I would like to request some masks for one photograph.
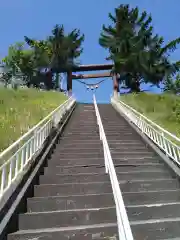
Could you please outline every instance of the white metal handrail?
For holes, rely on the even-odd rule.
[[[0,161],[5,163],[0,167],[0,201],[5,193],[11,186],[14,181],[22,174],[25,167],[30,163],[33,158],[37,153],[43,146],[45,141],[51,132],[53,127],[56,127],[66,112],[70,110],[75,102],[75,98],[71,97],[53,111],[46,117],[40,122],[15,142],[1,153],[0,154]]]
[[[180,143],[180,139],[176,136],[170,133],[166,130],[161,127],[134,109],[123,102],[118,100],[114,98],[111,98],[111,103],[121,112],[133,123],[146,135],[162,150],[164,151],[167,156],[168,156],[180,166],[180,146],[177,145]]]
[[[121,240],[133,240],[133,237],[130,225],[126,211],[122,195],[119,184],[114,165],[111,155],[110,151],[106,137],[103,125],[101,119],[99,111],[96,100],[95,95],[93,95],[93,100],[97,119],[97,123],[99,127],[99,133],[103,146],[105,165],[105,170],[109,175],[113,192],[114,201],[115,201],[117,219],[119,238]]]

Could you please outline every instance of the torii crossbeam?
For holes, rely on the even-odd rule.
[[[104,77],[102,78],[107,77],[112,77],[112,76],[111,72],[103,72],[105,73],[90,74],[75,74],[77,75],[72,74],[72,79],[84,79],[95,78],[99,78]]]

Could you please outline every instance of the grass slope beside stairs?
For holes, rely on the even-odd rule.
[[[1,88],[0,91],[0,152],[2,151],[10,145],[21,136],[45,117],[52,111],[65,101],[67,98],[65,95],[58,92],[48,91],[40,91],[32,89],[25,89],[16,91],[11,89],[5,89]]]
[[[155,94],[145,93],[142,93],[138,94],[128,94],[120,96],[120,100],[132,107],[148,118],[156,123],[168,131],[180,138],[180,96],[177,96],[169,94]]]

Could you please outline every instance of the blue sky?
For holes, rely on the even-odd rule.
[[[155,31],[163,35],[166,41],[172,40],[180,35],[180,13],[179,0],[132,0],[128,1],[108,0],[50,0],[8,0],[4,1],[2,0],[0,9],[1,11],[1,26],[0,49],[0,58],[6,54],[9,45],[17,41],[22,41],[24,35],[40,39],[44,38],[48,35],[55,24],[64,24],[66,30],[69,31],[75,28],[79,28],[85,34],[84,51],[80,59],[82,64],[105,63],[105,58],[107,54],[98,44],[98,40],[102,24],[109,24],[108,13],[113,12],[114,8],[121,4],[125,4],[129,3],[132,6],[139,6],[140,10],[145,10],[152,14]],[[112,91],[112,80],[107,79],[97,91],[97,98],[99,102],[108,102]],[[79,101],[90,102],[92,97],[91,93],[87,92],[83,85],[74,81],[73,84],[73,91]],[[179,59],[180,49],[172,55],[172,60],[176,60]],[[93,80],[94,83],[97,80]]]

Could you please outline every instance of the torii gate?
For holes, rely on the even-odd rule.
[[[117,75],[113,75],[112,76],[111,71],[94,74],[73,74],[73,72],[93,71],[106,70],[112,70],[113,64],[98,64],[94,65],[80,65],[74,68],[72,72],[68,72],[67,75],[67,90],[69,95],[73,94],[72,93],[72,80],[75,79],[81,79],[98,78],[111,77],[113,78],[113,82],[114,96],[117,96],[119,92],[119,87]]]

